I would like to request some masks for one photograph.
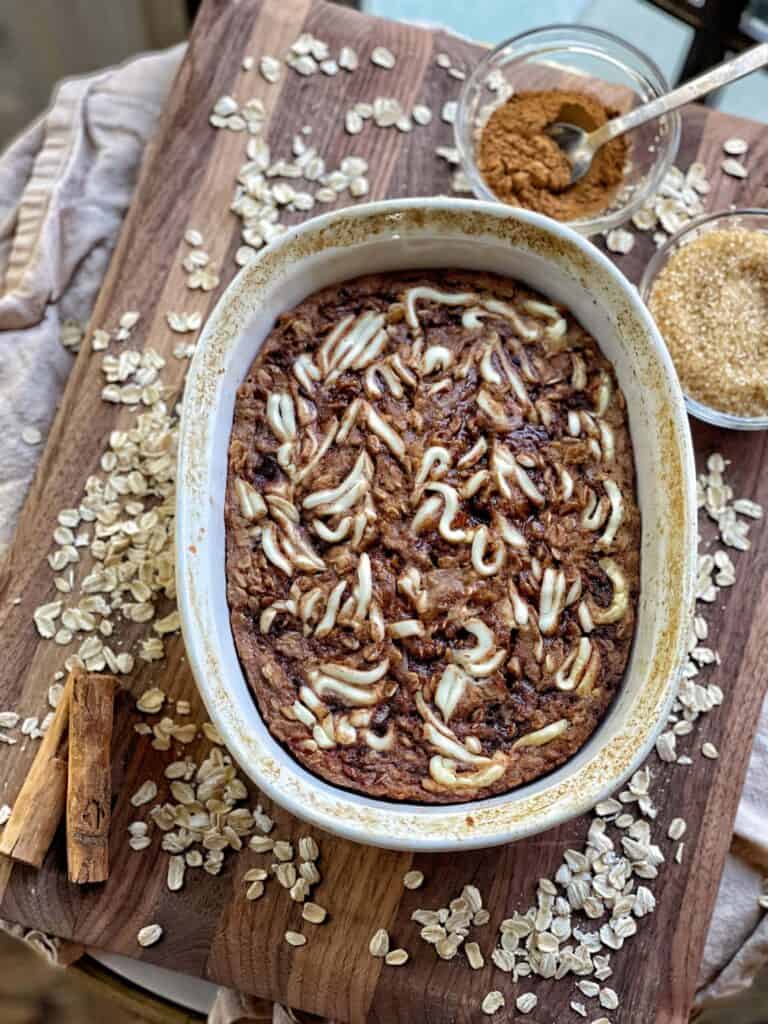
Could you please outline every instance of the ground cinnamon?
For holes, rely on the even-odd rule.
[[[606,209],[622,183],[628,146],[626,137],[618,137],[599,149],[587,174],[575,184],[570,184],[570,164],[555,142],[546,134],[546,127],[557,121],[567,121],[591,131],[619,113],[591,95],[571,91],[547,90],[521,92],[512,96],[492,113],[482,131],[477,154],[478,167],[490,188],[501,201],[540,212],[562,221],[576,220],[592,216]]]

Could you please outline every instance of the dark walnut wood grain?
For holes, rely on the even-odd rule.
[[[65,937],[207,978],[341,1021],[438,1024],[482,1021],[479,1004],[487,990],[499,987],[508,997],[504,1020],[514,1019],[514,996],[533,988],[540,1005],[528,1021],[569,1021],[573,985],[539,981],[516,987],[492,965],[473,973],[461,959],[443,963],[418,938],[412,909],[444,905],[469,881],[479,885],[493,918],[477,936],[488,958],[500,919],[532,901],[537,878],[555,869],[566,847],[581,845],[589,823],[584,818],[512,847],[460,855],[416,857],[373,850],[328,837],[322,838],[322,881],[315,898],[329,909],[330,924],[312,930],[309,945],[294,951],[281,940],[285,930],[299,925],[299,909],[276,884],[255,904],[243,900],[242,874],[264,860],[249,852],[230,859],[219,878],[189,871],[184,890],[170,894],[165,883],[167,856],[155,846],[138,854],[128,850],[126,827],[137,815],[128,798],[144,779],[160,778],[168,757],[134,732],[133,700],[125,692],[117,698],[113,744],[113,807],[108,883],[80,887],[68,883],[62,829],[40,872],[0,864],[0,915]],[[440,33],[368,18],[316,0],[206,0],[154,141],[91,324],[112,329],[125,309],[143,313],[131,344],[150,344],[168,358],[164,379],[180,391],[185,364],[170,355],[177,340],[164,323],[167,310],[208,312],[233,274],[239,222],[226,211],[244,152],[243,135],[211,129],[207,117],[218,96],[262,97],[269,111],[268,137],[274,153],[287,154],[293,134],[307,123],[329,166],[352,152],[369,160],[370,198],[449,193],[451,169],[434,155],[434,146],[452,144],[452,131],[438,116],[444,100],[457,98],[461,84],[433,65],[436,53],[446,50],[459,66],[471,67],[481,48]],[[725,705],[702,721],[691,739],[678,745],[695,755],[691,768],[671,768],[651,759],[661,825],[678,813],[689,821],[683,865],[669,864],[655,887],[658,911],[640,923],[639,933],[613,960],[612,986],[622,995],[622,1007],[609,1015],[618,1024],[678,1024],[686,1019],[766,679],[768,659],[768,535],[757,526],[751,554],[737,556],[739,584],[707,613],[723,664],[714,676],[726,692]],[[32,623],[32,609],[53,596],[46,559],[57,509],[71,504],[98,462],[108,432],[134,415],[100,400],[100,359],[84,346],[75,364],[9,556],[0,570],[0,631],[3,641],[0,705],[39,714],[62,652],[39,640]],[[681,165],[701,158],[711,169],[713,188],[706,206],[766,205],[766,188],[759,171],[743,182],[723,176],[719,168],[722,140],[737,133],[753,142],[748,164],[757,169],[768,148],[768,132],[760,126],[696,107],[685,110]],[[239,69],[244,55],[282,54],[303,29],[313,32],[332,46],[353,45],[362,57],[357,73],[305,79],[288,70],[277,87]],[[730,435],[696,425],[694,432],[699,459],[718,449],[732,461],[730,476],[738,493],[768,504],[765,435]],[[431,125],[406,134],[369,125],[353,139],[342,128],[343,113],[354,101],[394,94],[405,104],[424,101],[437,113]],[[136,696],[153,684],[190,701],[197,720],[204,715],[177,636],[168,644],[168,661],[138,667],[123,683]],[[181,266],[187,226],[198,227],[223,275],[219,290],[210,294],[187,291]],[[1,800],[12,803],[35,753],[30,742],[24,747],[0,747]],[[383,925],[412,955],[406,968],[388,968],[367,954],[370,935]],[[649,236],[616,263],[636,282],[654,246]],[[375,68],[367,58],[373,45],[387,45],[399,58],[394,72]],[[135,942],[136,931],[151,921],[165,928],[163,941],[143,951]],[[277,834],[296,838],[308,830],[277,808]],[[400,878],[412,864],[427,875],[423,890],[406,892]],[[705,739],[718,744],[721,761],[706,761],[696,753]]]

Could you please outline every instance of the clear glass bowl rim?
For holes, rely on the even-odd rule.
[[[556,23],[529,30],[504,40],[485,55],[465,82],[460,92],[454,125],[454,140],[464,170],[477,197],[504,205],[485,183],[475,163],[473,147],[464,143],[471,133],[471,126],[467,124],[469,98],[473,90],[481,87],[498,54],[510,47],[518,47],[540,36],[543,50],[549,50],[555,47],[545,45],[547,35],[560,33],[580,43],[592,43],[598,52],[607,43],[632,53],[639,62],[640,70],[630,69],[621,59],[605,51],[605,58],[625,69],[629,77],[640,74],[658,96],[670,91],[670,85],[662,71],[653,59],[631,43],[606,30],[584,26]],[[619,209],[593,217],[568,221],[568,226],[587,236],[607,231],[626,222],[656,189],[673,163],[678,151],[681,134],[681,118],[678,110],[667,115],[669,131],[662,143],[665,147],[665,151],[644,184],[636,189],[631,199]],[[529,59],[537,54],[532,48],[525,56]],[[563,39],[560,49],[567,48],[567,39]]]
[[[760,216],[766,220],[764,231],[768,231],[768,208],[745,208],[723,211],[702,215],[682,227],[658,249],[647,263],[638,287],[642,299],[647,307],[651,291],[656,278],[671,254],[685,237],[706,225],[747,217]],[[685,404],[690,414],[701,421],[717,426],[737,430],[757,430],[768,429],[768,415],[756,417],[744,417],[716,409],[689,396],[683,388]]]

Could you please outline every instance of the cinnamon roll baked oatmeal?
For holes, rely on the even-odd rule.
[[[550,771],[579,749],[597,726],[620,684],[632,642],[639,583],[640,523],[625,402],[609,362],[569,312],[511,280],[487,274],[443,270],[371,275],[322,290],[279,318],[238,392],[230,446],[226,509],[228,598],[238,655],[267,727],[304,766],[333,784],[393,800],[451,803],[499,794]]]

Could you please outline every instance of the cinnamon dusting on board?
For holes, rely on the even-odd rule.
[[[492,113],[482,131],[477,154],[478,167],[487,184],[501,201],[543,213],[561,221],[577,220],[598,214],[609,206],[622,183],[629,144],[625,136],[610,141],[598,150],[588,172],[580,181],[570,185],[571,168],[568,159],[546,132],[548,126],[558,121],[574,123],[587,130],[593,130],[619,114],[618,110],[606,106],[593,96],[572,91],[547,90],[522,92],[512,96]]]

